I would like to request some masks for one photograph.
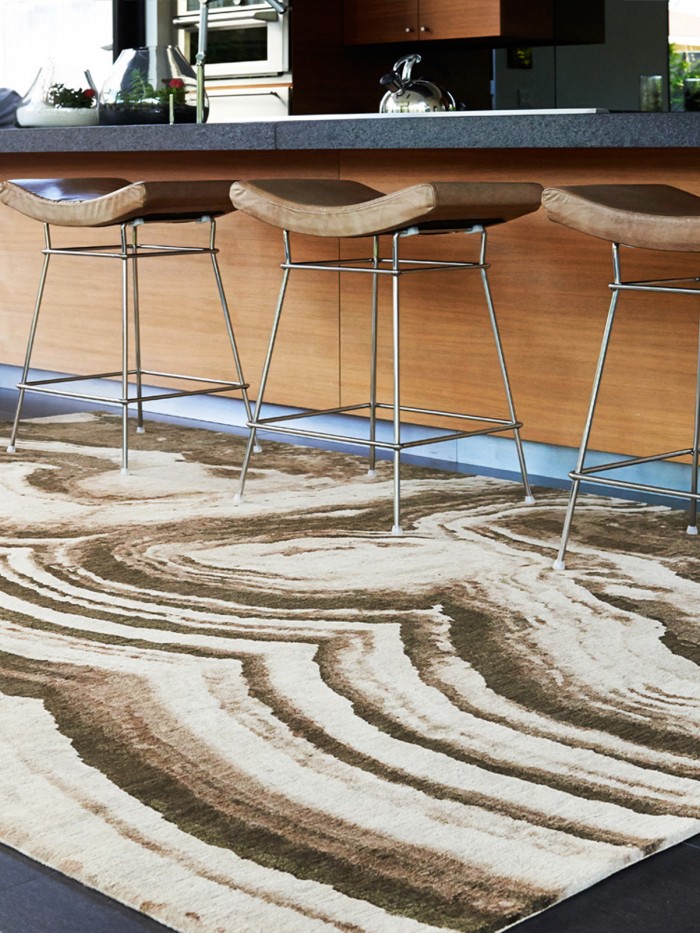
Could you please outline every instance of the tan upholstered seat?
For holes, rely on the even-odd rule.
[[[238,209],[268,223],[295,233],[331,237],[348,237],[367,236],[415,227],[427,232],[431,230],[464,229],[477,225],[488,226],[508,221],[538,210],[543,187],[534,183],[428,182],[415,185],[387,194],[353,181],[325,179],[264,179],[234,182],[231,188],[231,200]]]
[[[144,181],[132,182],[119,178],[57,178],[53,179],[18,179],[0,182],[0,202],[40,222],[68,227],[98,227],[118,224],[142,218],[152,221],[183,221],[207,215],[216,216],[228,213],[234,209],[229,196],[230,180],[182,181]]]
[[[700,197],[670,185],[598,185],[548,188],[543,192],[542,203],[548,219],[599,238],[633,247],[670,251],[695,252],[700,250]]]

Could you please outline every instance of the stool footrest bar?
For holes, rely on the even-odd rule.
[[[79,381],[98,377],[96,376],[81,376],[73,378],[65,378],[18,383],[17,388],[25,391],[114,405],[125,405],[145,403],[173,398],[216,393],[220,392],[245,390],[250,386],[246,383],[229,382],[185,376],[172,376],[176,378],[193,381],[206,381],[209,386],[199,389],[169,390],[161,393],[145,394],[118,398],[110,396],[83,393],[55,388],[57,384]],[[128,375],[136,375],[136,371],[129,371]],[[102,374],[106,375],[121,375],[120,373]]]
[[[353,412],[372,409],[370,402],[319,410],[296,412],[291,414],[272,416],[265,418],[259,418],[250,426],[261,426],[273,423],[282,422],[326,415]],[[522,422],[491,417],[406,406],[399,406],[400,412],[406,412],[481,422],[485,422],[501,426],[500,430],[508,430],[522,427]],[[375,409],[393,410],[393,405],[386,403],[375,403]],[[379,419],[389,424],[390,419]]]
[[[45,255],[81,255],[85,257],[127,259],[133,260],[137,259],[168,256],[195,255],[214,255],[218,253],[218,249],[212,249],[208,247],[188,247],[160,245],[139,245],[136,251],[129,248],[126,252],[122,252],[120,246],[88,246],[59,248],[55,247],[47,248],[40,251]]]
[[[669,286],[651,285],[631,283],[611,283],[609,287],[614,290],[619,291],[635,291],[657,293],[675,293],[691,295],[695,295],[700,294],[700,287],[693,288],[689,288],[678,286]]]
[[[457,439],[489,435],[503,432],[520,428],[523,425],[519,422],[513,422],[506,424],[499,424],[489,428],[481,428],[470,431],[458,431],[443,435],[401,443],[400,447],[402,449]]]
[[[585,482],[614,487],[652,493],[682,499],[692,499],[700,502],[700,493],[696,493],[647,484],[636,483],[608,478],[597,477],[590,474],[572,471],[568,474],[571,479]]]
[[[256,419],[255,425],[261,426],[270,423],[295,420],[312,417],[351,412],[370,409],[369,403],[362,403],[358,404],[319,410],[297,412],[288,414]]]
[[[498,424],[513,427],[523,427],[521,422],[514,422],[509,419],[501,419],[493,417],[439,410],[401,405],[399,411],[436,416],[456,418],[464,420],[480,421]],[[387,410],[393,410],[393,405],[389,403],[376,403],[376,408]]]
[[[104,378],[117,377],[122,377],[122,370],[102,373],[64,376],[41,380],[29,380],[17,383],[17,388],[31,389],[37,387]],[[234,385],[247,389],[250,384],[237,382],[233,383],[219,379],[214,379],[197,375],[179,374],[141,369],[141,370],[132,369],[127,371],[127,375],[136,377],[145,375],[170,378],[182,380],[208,383],[216,385]]]
[[[635,458],[628,458],[618,461],[582,468],[578,471],[582,476],[591,473],[603,472],[609,470],[619,469],[630,466],[672,459],[693,454],[693,448]]]
[[[271,418],[247,422],[248,427],[271,432],[348,444],[365,447],[398,451],[414,447],[429,445],[458,439],[499,433],[519,428],[522,424],[518,422],[510,422],[506,424],[497,424],[489,428],[481,428],[470,431],[456,431],[414,440],[396,443],[368,438],[351,436],[284,426],[278,423],[284,419]]]
[[[281,264],[281,268],[285,270],[329,271],[341,273],[346,272],[352,272],[370,274],[377,276],[388,276],[403,275],[408,273],[453,270],[479,270],[488,269],[489,265],[476,262],[432,262],[428,260],[401,260],[397,269],[376,267],[372,265],[364,266],[351,264],[361,262],[368,262],[368,260],[360,260],[350,261],[345,265],[334,260],[326,262],[322,261],[313,263],[287,262]]]

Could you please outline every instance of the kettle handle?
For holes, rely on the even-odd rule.
[[[393,69],[394,73],[400,78],[401,84],[411,80],[412,68],[422,60],[422,56],[416,52],[402,57],[394,64]]]

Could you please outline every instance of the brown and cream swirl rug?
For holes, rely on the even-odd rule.
[[[133,443],[131,475],[118,470],[119,423],[107,416],[79,415],[27,423],[14,456],[1,455],[0,591],[0,841],[176,928],[204,933],[418,933],[499,931],[649,854],[700,831],[700,553],[679,512],[589,496],[578,511],[566,573],[551,572],[566,494],[539,490],[537,506],[526,507],[518,484],[414,469],[405,471],[405,537],[392,538],[389,465],[373,483],[357,457],[268,443],[254,460],[244,505],[233,505],[243,441],[229,435],[155,424]]]

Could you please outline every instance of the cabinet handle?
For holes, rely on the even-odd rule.
[[[420,28],[420,32],[423,33],[429,32],[430,30],[431,29],[427,26],[421,26]]]
[[[413,32],[413,28],[408,26],[406,27],[405,28],[405,33],[411,33]]]

